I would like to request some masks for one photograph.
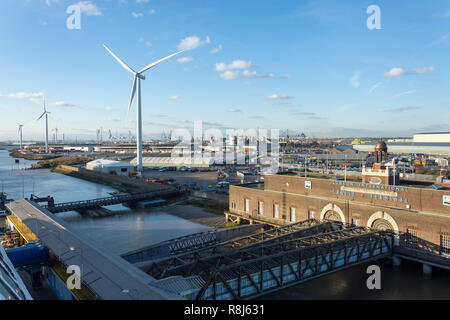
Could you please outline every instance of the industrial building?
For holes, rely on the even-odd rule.
[[[143,157],[143,167],[157,167],[180,166],[185,166],[195,168],[207,168],[211,166],[214,162],[211,158],[206,158],[198,157],[200,158],[184,157]],[[136,158],[129,163],[136,164]]]
[[[97,159],[86,163],[86,169],[99,172],[110,174],[121,175],[128,176],[130,172],[134,171],[134,165],[124,162],[112,160],[102,159]]]
[[[264,185],[252,185],[230,186],[229,195],[229,210],[226,214],[227,219],[236,217],[240,219],[257,220],[279,225],[307,219],[324,219],[335,220],[359,226],[365,226],[376,229],[391,230],[402,236],[413,240],[411,245],[417,248],[427,249],[438,255],[450,255],[450,189],[440,186],[436,188],[424,185],[407,183],[401,180],[396,165],[387,161],[387,145],[383,142],[378,142],[375,151],[375,162],[372,168],[363,167],[362,178],[356,178],[341,180],[320,176],[301,176],[294,173],[269,175],[265,176]]]
[[[396,154],[407,154],[416,153],[432,155],[450,156],[450,132],[438,132],[434,133],[420,133],[414,134],[412,141],[394,142],[387,141],[390,152]],[[353,146],[356,150],[366,152],[371,152],[375,146],[372,142],[368,144],[359,144]]]

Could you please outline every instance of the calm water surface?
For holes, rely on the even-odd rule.
[[[88,217],[83,217],[76,212],[57,213],[62,218],[81,233],[111,252],[119,254],[173,238],[207,230],[211,228],[188,221],[155,209],[149,210],[132,210],[122,205],[114,205],[106,208],[115,211],[121,211],[122,214],[109,217],[93,219]],[[16,199],[24,197],[29,198],[31,194],[42,196],[52,195],[56,203],[89,199],[109,196],[111,192],[117,192],[116,189],[60,174],[54,173],[47,169],[33,170],[23,170],[38,162],[20,159],[17,165],[6,150],[0,150],[0,189],[7,193],[9,198]]]

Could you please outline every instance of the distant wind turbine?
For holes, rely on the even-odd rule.
[[[22,138],[23,126],[25,125],[18,123],[17,123],[19,127],[18,132],[19,132],[20,140],[20,150],[24,149],[23,148]]]
[[[45,152],[47,153],[49,152],[48,145],[48,114],[50,114],[51,113],[46,111],[45,101],[45,97],[44,95],[43,102],[43,112],[39,118],[36,121],[40,120],[45,114],[45,125],[46,123],[45,130],[46,130],[45,135]]]
[[[56,126],[56,128],[52,130],[55,132],[54,137],[54,144],[57,144],[58,142],[58,129]]]
[[[154,62],[145,67],[137,72],[132,69],[119,58],[105,45],[103,45],[108,52],[128,71],[134,75],[134,79],[130,98],[127,115],[127,121],[128,123],[129,114],[131,109],[131,105],[137,88],[137,170],[139,174],[142,173],[143,168],[142,167],[142,123],[141,100],[141,92],[140,79],[145,80],[145,76],[142,75],[144,72],[162,62],[178,54],[183,52],[184,50],[175,53]]]

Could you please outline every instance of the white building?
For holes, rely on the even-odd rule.
[[[429,143],[450,143],[450,132],[438,132],[434,133],[420,133],[414,134],[413,138],[413,142],[416,143],[420,142]]]
[[[134,171],[134,165],[125,162],[103,159],[97,159],[86,163],[86,169],[99,172],[111,174],[128,176],[130,172]]]

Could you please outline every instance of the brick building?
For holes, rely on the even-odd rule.
[[[377,161],[372,168],[364,168],[362,179],[347,181],[324,177],[304,177],[294,174],[284,174],[266,175],[264,185],[230,186],[229,210],[226,214],[227,218],[234,216],[253,221],[261,221],[280,225],[312,218],[317,219],[330,219],[361,226],[365,226],[377,229],[389,229],[411,237],[411,245],[433,247],[434,252],[445,255],[450,254],[450,189],[437,190],[422,186],[401,184],[398,175],[397,169],[394,164],[387,163],[387,149],[384,144],[377,145],[379,150],[375,150]]]

